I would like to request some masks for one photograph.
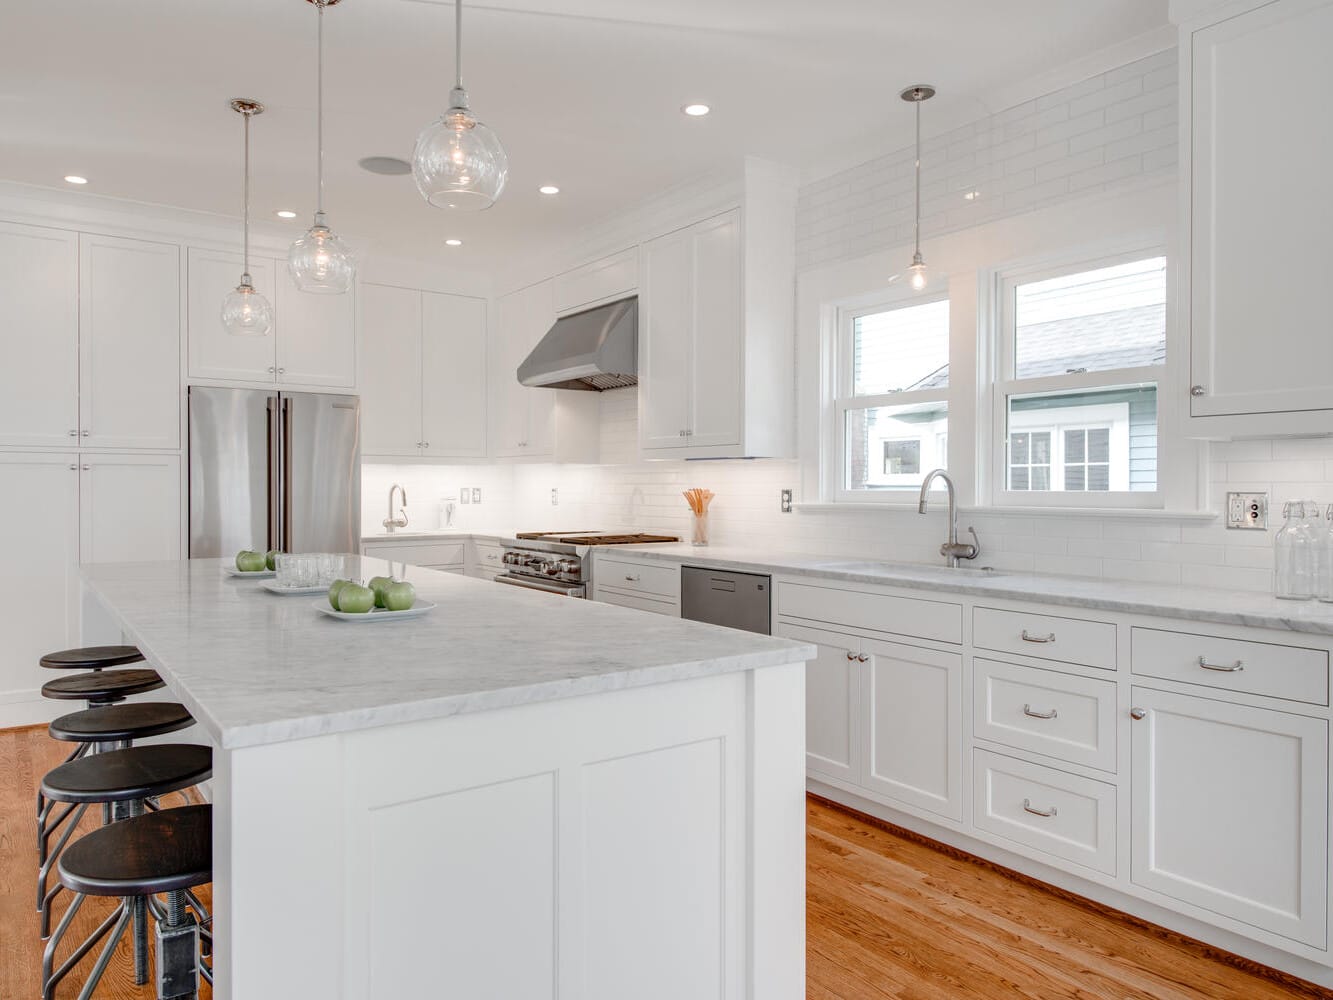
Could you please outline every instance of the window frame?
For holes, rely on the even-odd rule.
[[[833,461],[827,464],[826,494],[838,503],[856,504],[869,503],[907,506],[917,502],[919,486],[854,490],[847,486],[847,421],[849,412],[922,403],[943,403],[946,410],[951,409],[951,394],[957,390],[953,377],[953,306],[947,282],[942,280],[935,286],[921,293],[906,289],[883,291],[840,304],[835,311],[835,333],[831,364],[831,400]],[[946,336],[946,356],[950,369],[950,384],[937,389],[902,391],[854,396],[855,320],[864,316],[942,302],[949,304],[949,330]],[[930,470],[922,468],[921,479]]]
[[[991,272],[992,318],[989,345],[993,377],[983,390],[990,393],[990,427],[977,429],[984,436],[978,443],[979,454],[989,455],[990,467],[985,474],[991,507],[1053,508],[1162,509],[1167,504],[1161,461],[1164,443],[1163,401],[1172,384],[1174,342],[1171,333],[1171,265],[1168,247],[1159,239],[1099,252],[1087,247],[1037,262],[995,269]],[[1164,257],[1167,281],[1165,324],[1166,355],[1162,364],[1023,378],[1016,378],[1016,289],[1021,285],[1114,266],[1155,257]],[[1157,392],[1156,426],[1158,463],[1156,487],[1153,491],[1032,491],[1016,491],[1008,488],[1009,397],[1084,390],[1095,391],[1155,385]],[[1056,445],[1053,434],[1051,482],[1055,483]]]

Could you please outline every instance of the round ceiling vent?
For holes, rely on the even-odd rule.
[[[363,158],[358,161],[360,166],[367,171],[377,174],[394,176],[410,174],[412,168],[408,161],[398,158],[386,156],[371,156]]]

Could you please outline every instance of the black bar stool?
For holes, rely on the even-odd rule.
[[[41,690],[43,696],[57,700],[84,700],[91,708],[123,701],[125,697],[156,690],[165,686],[157,672],[146,667],[120,670],[100,670],[59,677],[44,684]]]
[[[52,866],[57,864],[89,804],[113,804],[116,821],[142,814],[145,808],[155,808],[146,800],[195,785],[211,776],[212,749],[191,744],[169,744],[114,750],[66,763],[48,773],[42,783],[42,794],[53,802],[67,803],[68,808],[42,832],[43,861],[39,869],[37,891],[42,937],[49,935],[51,905],[63,886],[60,882],[48,890],[47,883]],[[136,928],[136,980],[141,984],[147,979],[145,924],[142,899],[132,903]],[[47,853],[48,840],[62,824],[67,824],[54,845]]]
[[[52,652],[41,657],[39,661],[40,666],[52,669],[72,669],[98,671],[106,668],[120,666],[143,661],[144,657],[137,647],[130,645],[109,645],[76,648]]]
[[[200,973],[211,983],[211,971],[200,958],[200,938],[211,939],[190,911],[191,889],[212,881],[211,806],[203,805],[163,810],[127,819],[93,831],[71,845],[60,857],[58,873],[61,884],[76,895],[47,944],[43,958],[43,1000],[53,1000],[57,985],[103,938],[107,938],[80,996],[90,997],[135,912],[136,901],[142,909],[153,894],[167,893],[166,908],[151,907],[156,918],[156,987],[159,1000],[196,997]],[[121,897],[121,903],[87,940],[80,944],[58,968],[53,968],[56,949],[87,895]]]

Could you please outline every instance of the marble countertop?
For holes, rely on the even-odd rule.
[[[579,600],[570,600],[441,572],[420,569],[414,573],[419,599],[435,602],[438,608],[421,618],[393,622],[347,623],[317,613],[318,596],[274,596],[256,581],[227,577],[220,558],[185,561],[86,565],[80,570],[86,586],[121,622],[128,635],[219,747],[237,748],[779,665],[813,658],[815,649],[805,644]],[[362,557],[357,575],[368,577],[388,571],[387,561]]]
[[[1271,595],[1195,587],[974,569],[791,554],[738,546],[696,546],[664,543],[598,549],[597,553],[625,555],[680,564],[854,583],[874,584],[981,597],[1039,602],[1047,604],[1333,636],[1333,604],[1279,600]]]

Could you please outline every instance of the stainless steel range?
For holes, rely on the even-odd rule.
[[[518,534],[514,542],[504,544],[503,560],[506,572],[495,577],[496,582],[569,597],[586,598],[590,589],[592,572],[591,547],[604,545],[679,542],[678,537],[646,534],[614,534],[595,532],[532,532]]]

